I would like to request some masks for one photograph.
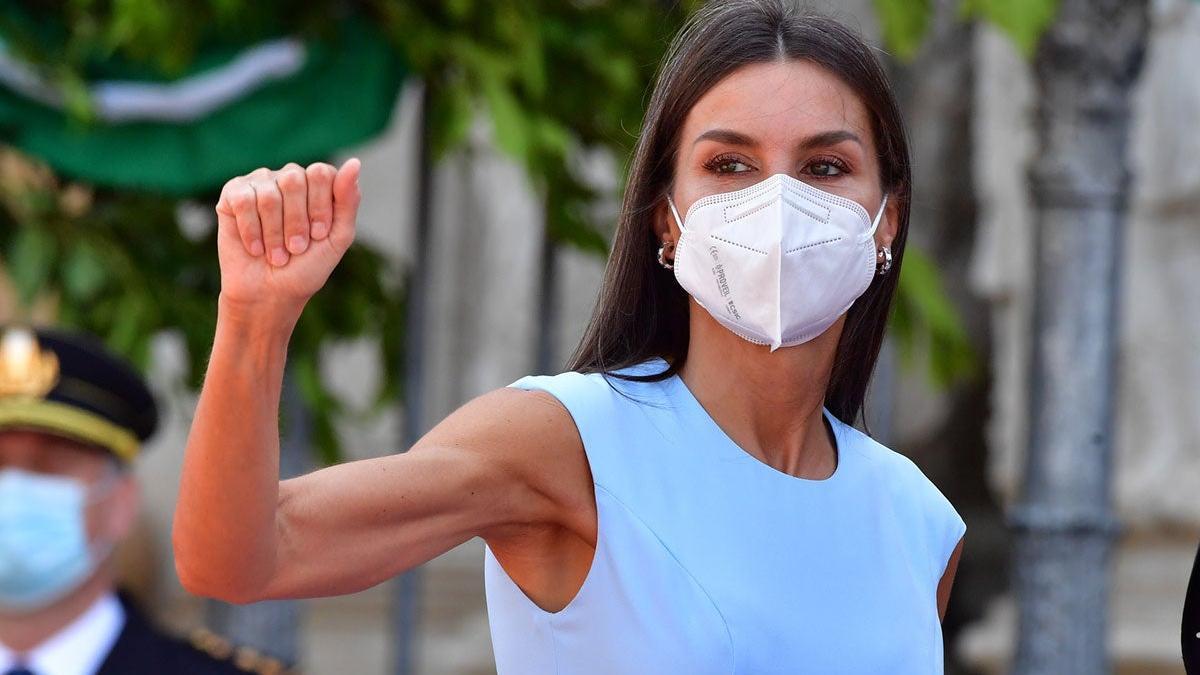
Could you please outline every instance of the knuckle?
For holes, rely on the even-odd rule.
[[[252,210],[255,204],[255,192],[248,186],[242,183],[230,193],[228,197],[229,203],[235,210],[240,212]]]
[[[274,209],[282,205],[282,198],[278,190],[271,186],[264,186],[256,190],[257,196],[257,201],[260,206]]]
[[[287,191],[299,191],[305,188],[306,182],[304,171],[296,167],[296,170],[286,169],[280,172],[276,178],[276,181],[280,188]]]
[[[332,183],[336,173],[336,169],[330,165],[326,164],[317,164],[309,168],[310,175],[315,179],[324,183]]]

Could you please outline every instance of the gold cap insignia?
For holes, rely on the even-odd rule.
[[[54,353],[40,348],[35,335],[31,330],[23,328],[10,328],[0,339],[0,397],[19,396],[41,398],[52,389],[58,381],[59,371],[59,363]]]

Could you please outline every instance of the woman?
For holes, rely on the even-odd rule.
[[[953,508],[911,462],[846,424],[858,418],[896,284],[908,221],[910,177],[906,142],[893,94],[870,48],[838,23],[793,10],[785,0],[745,0],[709,5],[676,38],[655,86],[631,170],[616,239],[594,318],[566,374],[526,378],[465,404],[403,454],[333,466],[293,480],[277,482],[278,402],[288,336],[307,298],[318,290],[353,238],[359,163],[262,170],[229,181],[218,204],[222,288],[213,354],[188,445],[175,524],[176,566],[188,590],[236,602],[349,593],[375,585],[478,535],[486,541],[485,582],[497,666],[503,673],[929,673],[942,671],[941,621],[966,527]]]

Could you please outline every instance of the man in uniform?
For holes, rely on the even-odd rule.
[[[159,632],[115,587],[114,548],[131,534],[137,519],[139,496],[130,465],[157,425],[157,409],[147,386],[131,367],[85,336],[56,331],[11,328],[0,337],[0,675],[95,675],[283,673],[282,665],[245,649],[235,649],[211,633],[197,633],[189,643]]]

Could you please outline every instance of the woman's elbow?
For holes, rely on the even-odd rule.
[[[192,595],[220,600],[232,604],[247,604],[264,599],[263,585],[248,578],[236,568],[214,569],[213,565],[205,563],[189,553],[189,547],[181,543],[177,535],[173,542],[175,572],[183,588]]]
[[[217,580],[192,571],[177,559],[175,565],[176,573],[183,588],[190,594],[201,597],[214,599],[233,604],[241,605],[248,604],[264,599],[260,591],[248,585],[241,585],[224,580]]]

